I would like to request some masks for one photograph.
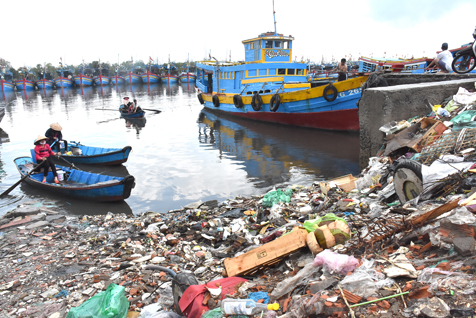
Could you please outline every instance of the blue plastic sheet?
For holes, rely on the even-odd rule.
[[[258,300],[262,299],[265,301],[262,303],[267,304],[269,303],[269,297],[268,293],[264,292],[253,292],[248,294],[248,298],[254,300],[254,301],[258,301]]]

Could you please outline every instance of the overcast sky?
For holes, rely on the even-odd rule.
[[[227,58],[231,51],[231,60],[244,60],[242,40],[255,37],[260,33],[273,30],[272,0],[242,0],[238,1],[220,0],[165,0],[144,1],[140,0],[122,1],[99,0],[65,1],[48,0],[40,1],[23,0],[23,1],[3,1],[0,6],[2,28],[0,57],[12,63],[15,68],[25,65],[30,66],[45,62],[57,65],[61,56],[67,64],[79,64],[83,59],[87,63],[99,59],[113,63],[130,59],[148,61],[150,56],[162,63],[167,61],[169,54],[172,61],[181,62],[186,60],[189,53],[192,61],[202,60],[208,53],[220,60]],[[387,57],[399,56],[434,57],[442,42],[448,42],[450,50],[472,41],[472,33],[476,25],[476,1],[458,0],[370,0],[338,1],[304,0],[274,0],[278,33],[295,36],[292,55],[320,63],[323,55],[326,60],[333,58],[366,56]]]

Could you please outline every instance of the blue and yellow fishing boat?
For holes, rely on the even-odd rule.
[[[100,59],[99,61],[99,68],[94,71],[94,75],[93,79],[96,86],[105,86],[110,84],[110,82],[109,69],[101,64]]]
[[[36,82],[38,89],[46,90],[47,89],[53,89],[54,85],[53,74],[47,71],[45,64],[43,68],[44,69],[42,69],[38,79]]]
[[[116,85],[120,85],[125,84],[125,79],[124,77],[126,73],[118,68],[116,68],[115,71],[115,75],[111,76],[110,79],[111,84]]]
[[[308,82],[306,77],[308,72],[306,63],[292,61],[294,37],[276,33],[276,27],[274,32],[263,33],[254,38],[242,41],[245,51],[245,62],[220,62],[216,59],[196,63],[197,71],[197,81],[196,85],[199,90],[198,99],[203,106],[212,111],[226,113],[245,118],[275,123],[333,130],[348,130],[355,131],[359,130],[358,109],[356,103],[361,96],[361,89],[368,76],[359,76],[339,82],[334,78]]]
[[[188,58],[184,71],[179,75],[179,79],[181,83],[195,83],[196,79],[196,74],[190,71],[190,63],[189,58]]]
[[[92,74],[93,76],[93,71],[90,67],[86,67],[84,64],[84,60],[81,66],[80,65],[79,73],[73,77],[74,82],[76,86],[82,86],[80,87],[87,86],[91,86],[93,85],[93,81]]]
[[[174,84],[178,83],[178,79],[179,79],[177,67],[175,64],[170,62],[170,55],[168,63],[163,63],[163,68],[166,73],[167,74],[162,75],[161,79],[162,83],[167,84]]]
[[[15,83],[17,90],[35,90],[36,83],[34,79],[35,77],[35,73],[31,70],[27,68],[23,68],[25,69],[19,71],[19,73],[20,79],[16,80]]]
[[[131,84],[138,84],[142,83],[142,79],[141,75],[144,71],[144,69],[139,65],[134,65],[134,63],[132,59],[131,61],[131,65],[132,65],[129,71],[124,77],[126,83]]]
[[[54,81],[56,87],[59,88],[69,88],[73,86],[73,81],[72,79],[74,72],[71,68],[66,65],[67,64],[63,65],[62,59],[61,59],[59,68],[56,71],[58,75],[58,76]]]
[[[70,196],[97,201],[121,201],[129,197],[132,189],[135,185],[135,180],[133,176],[129,175],[123,178],[88,172],[62,166],[56,165],[56,169],[64,175],[64,180],[58,184],[53,183],[54,176],[51,171],[47,174],[46,183],[42,183],[43,173],[34,173],[28,176],[28,174],[34,169],[36,165],[31,157],[20,157],[13,160],[21,176],[25,178],[25,182],[37,188],[44,190],[53,192],[57,194]]]
[[[0,90],[3,92],[9,91],[13,91],[14,89],[14,85],[12,82],[13,80],[13,76],[12,72],[8,70],[6,63],[5,64],[3,60],[4,59],[0,60]]]
[[[151,60],[147,66],[146,71],[141,76],[142,78],[142,82],[146,84],[155,84],[160,82],[160,68],[158,64],[154,64],[150,63],[152,62]]]

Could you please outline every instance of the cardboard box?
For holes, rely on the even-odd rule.
[[[224,263],[228,276],[249,275],[253,274],[258,271],[274,264],[280,261],[285,257],[303,247],[307,246],[306,239],[308,232],[304,229],[295,227],[293,231],[272,241],[241,255],[234,258],[228,258],[224,260]]]
[[[355,183],[355,181],[359,179],[360,178],[355,178],[352,174],[348,174],[348,175],[343,176],[325,181],[320,182],[320,187],[322,192],[327,195],[327,191],[331,188],[329,184],[330,182],[334,182],[336,184],[342,189],[347,192],[348,192],[356,188]]]

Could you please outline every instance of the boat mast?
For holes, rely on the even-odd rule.
[[[275,15],[274,4],[274,0],[273,1],[273,11],[274,27],[274,35],[277,35],[276,24]]]

